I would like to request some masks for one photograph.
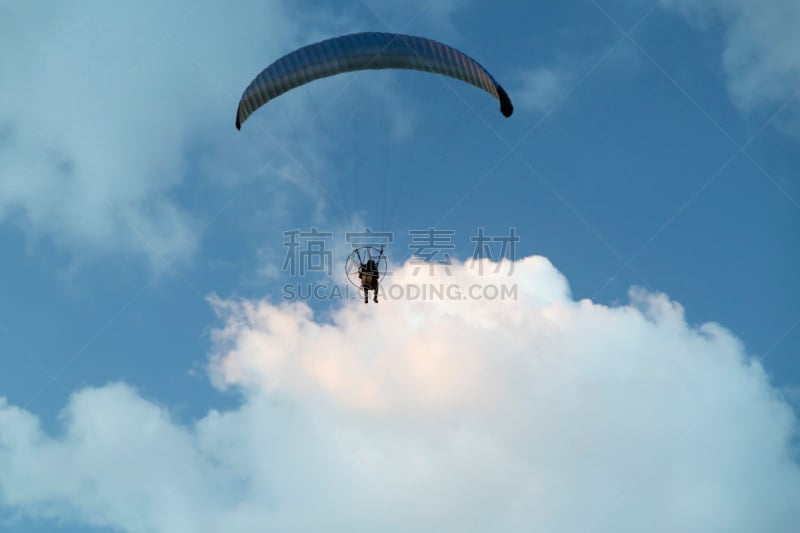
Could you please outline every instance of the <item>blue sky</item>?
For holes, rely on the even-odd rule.
[[[800,283],[800,185],[799,176],[800,9],[791,1],[624,1],[545,6],[513,1],[491,6],[473,2],[240,2],[117,3],[107,7],[39,1],[0,8],[0,222],[4,297],[0,303],[0,518],[6,531],[145,531],[251,531],[254,523],[319,531],[306,509],[335,530],[485,530],[503,515],[502,531],[531,525],[558,531],[616,531],[660,520],[668,531],[703,523],[703,531],[787,531],[798,514],[797,407],[800,400]],[[343,283],[344,233],[366,227],[395,232],[389,255],[398,280],[411,280],[409,229],[452,229],[458,261],[473,256],[469,238],[481,227],[494,236],[517,230],[519,302],[382,302],[378,308],[351,301],[282,301],[285,283]],[[238,132],[233,124],[238,97],[253,77],[275,59],[303,44],[354,31],[388,31],[422,35],[448,43],[478,59],[505,87],[515,104],[514,116],[503,118],[494,98],[457,80],[416,72],[365,72],[318,80],[265,105]],[[334,233],[333,280],[322,274],[298,280],[283,270],[285,230],[313,228]],[[452,495],[438,509],[414,503],[420,486]],[[507,278],[475,278],[459,262],[453,279],[486,285]],[[636,511],[617,504],[636,497]]]

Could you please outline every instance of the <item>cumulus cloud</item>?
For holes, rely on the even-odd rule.
[[[735,103],[743,109],[749,111],[757,110],[764,106],[782,106],[800,90],[800,32],[796,31],[800,23],[800,3],[793,0],[773,0],[769,2],[756,3],[745,0],[670,0],[663,2],[665,7],[676,10],[700,25],[705,25],[712,21],[721,20],[726,26],[726,46],[722,60],[728,79],[730,91]],[[800,110],[800,104],[795,100],[793,109]]]
[[[214,334],[209,375],[217,386],[241,393],[241,407],[223,412],[214,411],[189,426],[176,423],[166,410],[121,383],[75,392],[61,417],[63,432],[47,435],[34,415],[5,402],[0,407],[0,494],[5,503],[24,512],[133,531],[487,531],[794,531],[800,503],[800,469],[790,453],[798,425],[794,413],[735,336],[717,324],[688,325],[681,306],[664,295],[632,290],[628,305],[610,307],[572,298],[565,278],[543,257],[530,257],[496,270],[494,263],[453,264],[450,276],[408,264],[397,270],[380,305],[349,302],[321,318],[303,303],[210,299],[222,322]],[[445,286],[444,296],[409,299],[410,287]],[[501,285],[517,288],[505,300],[493,296]]]

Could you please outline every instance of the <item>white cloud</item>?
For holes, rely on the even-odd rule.
[[[664,2],[664,6],[676,10],[690,18],[693,22],[703,25],[715,20],[721,20],[726,26],[726,47],[722,59],[733,101],[743,109],[750,111],[766,106],[783,106],[800,88],[800,34],[797,30],[800,25],[800,4],[794,0],[773,0],[769,2],[753,2],[746,0],[669,0]],[[800,109],[800,102],[794,101],[794,109]]]
[[[178,186],[239,187],[277,148],[271,143],[256,147],[232,127],[238,97],[251,78],[279,53],[304,42],[318,31],[317,22],[291,20],[284,2],[249,2],[232,8],[219,2],[109,4],[44,2],[7,4],[0,8],[5,25],[0,33],[0,139],[0,221],[17,223],[32,237],[49,239],[78,256],[134,255],[160,265],[160,256],[187,256],[194,247],[193,236],[204,221],[177,198]],[[283,144],[289,140],[284,116],[272,121],[268,129]]]
[[[166,411],[120,384],[78,391],[62,415],[63,434],[45,435],[34,415],[5,403],[0,408],[0,496],[16,509],[132,531],[434,531],[766,531],[793,532],[800,503],[800,470],[791,457],[790,442],[798,428],[794,414],[738,340],[718,324],[687,325],[681,306],[662,295],[633,290],[629,306],[608,307],[571,298],[566,279],[544,258],[532,257],[516,262],[513,275],[487,264],[481,277],[477,269],[455,264],[451,275],[428,279],[408,264],[396,272],[392,284],[455,283],[465,295],[471,285],[517,284],[517,300],[386,300],[377,305],[349,302],[323,322],[305,304],[211,300],[224,323],[214,334],[211,375],[216,385],[242,391],[241,408],[211,413],[187,428],[173,422]]]

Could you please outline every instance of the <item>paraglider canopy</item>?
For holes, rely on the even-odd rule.
[[[388,33],[365,32],[337,37],[302,47],[280,58],[260,73],[246,89],[239,103],[236,119],[236,128],[240,129],[245,120],[262,105],[285,92],[315,80],[346,72],[375,69],[408,69],[438,73],[467,82],[487,92],[499,100],[501,113],[508,118],[513,112],[513,106],[507,93],[485,68],[472,58],[450,46],[422,37]]]

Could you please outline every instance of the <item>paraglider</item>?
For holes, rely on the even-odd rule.
[[[383,247],[381,247],[379,253],[376,248],[369,246],[365,246],[356,249],[349,255],[346,261],[345,270],[347,276],[351,283],[358,288],[364,291],[364,303],[368,303],[369,299],[369,290],[373,291],[373,299],[374,303],[378,303],[379,282],[383,279],[387,272],[388,265],[384,254]]]
[[[337,37],[302,47],[278,59],[259,74],[244,91],[237,109],[236,128],[240,129],[249,116],[265,103],[290,90],[318,79],[352,71],[379,69],[407,69],[437,73],[467,82],[487,92],[499,100],[501,113],[508,118],[513,112],[513,106],[509,97],[503,88],[484,67],[471,57],[445,44],[422,37],[388,33],[365,32]]]
[[[448,45],[423,37],[389,33],[365,32],[336,37],[302,47],[283,56],[264,69],[246,88],[238,104],[235,125],[238,131],[253,113],[269,101],[289,91],[318,79],[353,71],[387,69],[405,69],[435,73],[461,80],[483,90],[499,101],[501,114],[509,118],[513,112],[513,106],[507,93],[489,72],[473,58]],[[368,246],[354,250],[348,258],[345,267],[347,276],[351,283],[364,291],[365,303],[368,303],[370,289],[374,294],[373,302],[378,303],[379,282],[387,273],[387,264],[382,247],[379,252]]]

